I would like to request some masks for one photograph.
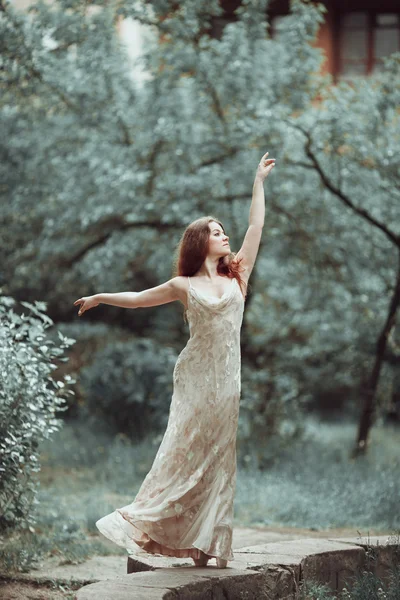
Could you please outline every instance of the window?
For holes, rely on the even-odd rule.
[[[381,70],[383,63],[383,58],[400,49],[400,14],[394,13],[374,13],[362,11],[342,14],[340,21],[340,48],[341,76],[351,78],[365,75]]]
[[[374,54],[374,59],[373,70],[376,71],[380,70],[383,64],[382,58],[400,50],[400,15],[392,13],[384,13],[376,15],[373,32]]]
[[[341,29],[341,73],[344,77],[349,76],[366,75],[368,71],[368,14],[364,12],[345,13],[342,18]]]

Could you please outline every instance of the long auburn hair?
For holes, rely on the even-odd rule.
[[[174,255],[173,268],[173,277],[180,276],[193,276],[201,267],[207,256],[209,248],[209,238],[210,234],[209,223],[214,222],[218,223],[225,234],[225,230],[223,224],[213,216],[209,215],[197,219],[189,224],[182,235]],[[217,267],[217,272],[230,278],[236,278],[245,297],[247,293],[247,286],[239,273],[245,269],[240,265],[242,259],[236,260],[235,258],[237,253],[232,252],[228,255],[220,258]]]

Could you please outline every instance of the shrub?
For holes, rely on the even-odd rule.
[[[173,388],[173,369],[177,358],[175,350],[169,347],[160,347],[154,340],[140,339],[135,341],[112,342],[95,354],[92,364],[80,370],[80,382],[86,397],[86,410],[89,415],[103,418],[114,432],[121,432],[129,434],[140,440],[152,430],[162,430],[166,426]]]
[[[43,439],[47,439],[60,427],[61,421],[55,414],[65,409],[66,397],[74,392],[68,387],[74,381],[68,375],[58,379],[52,378],[52,372],[57,369],[57,361],[65,362],[64,350],[76,341],[59,334],[60,342],[57,344],[49,339],[46,330],[52,326],[53,322],[45,313],[46,304],[42,302],[36,302],[32,305],[25,302],[20,303],[31,311],[29,315],[19,314],[12,309],[16,301],[10,297],[0,297],[0,498],[0,532],[18,526],[29,526],[35,522],[31,510],[39,484],[35,474],[40,471],[39,454],[39,444]]]

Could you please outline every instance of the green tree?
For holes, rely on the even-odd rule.
[[[373,355],[373,344],[386,311],[385,294],[392,276],[389,244],[351,209],[346,211],[307,154],[307,134],[313,132],[313,153],[338,184],[340,161],[345,161],[343,144],[326,145],[332,130],[353,134],[358,157],[346,155],[352,170],[347,187],[357,171],[357,199],[366,195],[365,167],[357,166],[376,132],[387,140],[389,120],[374,128],[362,125],[368,112],[328,86],[330,79],[319,74],[322,56],[313,43],[324,9],[307,2],[295,1],[276,38],[269,37],[265,1],[243,2],[236,12],[237,21],[225,27],[219,40],[210,36],[213,20],[222,12],[218,2],[186,0],[178,4],[164,0],[139,4],[95,2],[89,6],[70,0],[60,0],[49,5],[37,2],[29,16],[17,13],[2,1],[2,53],[5,73],[0,118],[5,134],[1,143],[4,200],[0,208],[6,262],[2,275],[5,289],[17,297],[45,297],[54,320],[72,321],[74,314],[72,299],[95,292],[150,288],[171,276],[173,250],[186,223],[203,214],[215,214],[223,221],[236,251],[245,234],[254,167],[262,150],[277,158],[277,166],[266,187],[267,213],[263,243],[252,278],[243,331],[243,370],[241,434],[250,445],[256,425],[266,440],[298,431],[299,409],[316,396],[337,389],[350,398]],[[181,310],[171,305],[145,311],[97,310],[90,320],[102,319],[166,344],[181,345],[184,333]],[[140,84],[130,75],[132,66],[116,33],[116,22],[122,17],[133,17],[149,28],[148,40],[142,62],[150,77]],[[365,106],[395,98],[397,88],[388,71],[384,85],[375,88],[367,81]],[[396,198],[379,186],[372,167],[368,172],[377,207],[384,197],[391,215],[397,215]],[[389,380],[393,371],[387,361],[384,366]],[[313,101],[322,97],[322,107]]]
[[[356,87],[345,82],[332,89],[325,90],[319,111],[308,111],[292,124],[301,135],[300,145],[304,145],[304,160],[287,158],[290,164],[316,172],[331,201],[338,202],[345,219],[348,212],[362,222],[356,227],[365,234],[365,241],[357,251],[366,258],[367,252],[371,261],[380,268],[362,284],[362,301],[365,306],[372,298],[374,306],[380,305],[379,320],[375,320],[374,329],[369,331],[365,341],[370,347],[376,336],[376,346],[368,351],[372,366],[365,365],[360,387],[363,403],[360,418],[357,440],[352,456],[365,453],[370,429],[376,417],[377,407],[376,395],[385,360],[399,358],[398,348],[393,335],[400,304],[400,230],[397,224],[400,216],[400,166],[397,149],[400,138],[400,121],[398,108],[400,104],[400,52],[386,60],[386,68],[380,76],[361,81]],[[365,333],[361,322],[359,328],[360,336]]]

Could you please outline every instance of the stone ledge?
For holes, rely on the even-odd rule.
[[[375,556],[374,571],[384,579],[392,559],[397,556],[398,561],[399,543],[390,541],[390,536],[374,536],[370,538],[334,538],[330,539],[310,538],[254,545],[234,550],[235,560],[229,562],[227,569],[218,569],[212,564],[202,568],[195,567],[190,559],[152,556],[142,552],[128,558],[128,575],[85,586],[78,591],[75,600],[145,600],[194,600],[220,598],[256,600],[296,600],[300,582],[307,579],[314,579],[327,584],[335,591],[340,591],[349,577],[360,571],[367,561],[366,546],[372,546]],[[165,567],[165,561],[169,561],[170,567]]]
[[[264,592],[264,574],[253,571],[244,572],[236,569],[218,569],[214,567],[200,568],[192,567],[162,568],[152,571],[122,576],[115,579],[88,585],[80,589],[76,596],[77,600],[178,600],[196,600],[216,598],[246,598],[246,600],[258,600],[265,597]]]

